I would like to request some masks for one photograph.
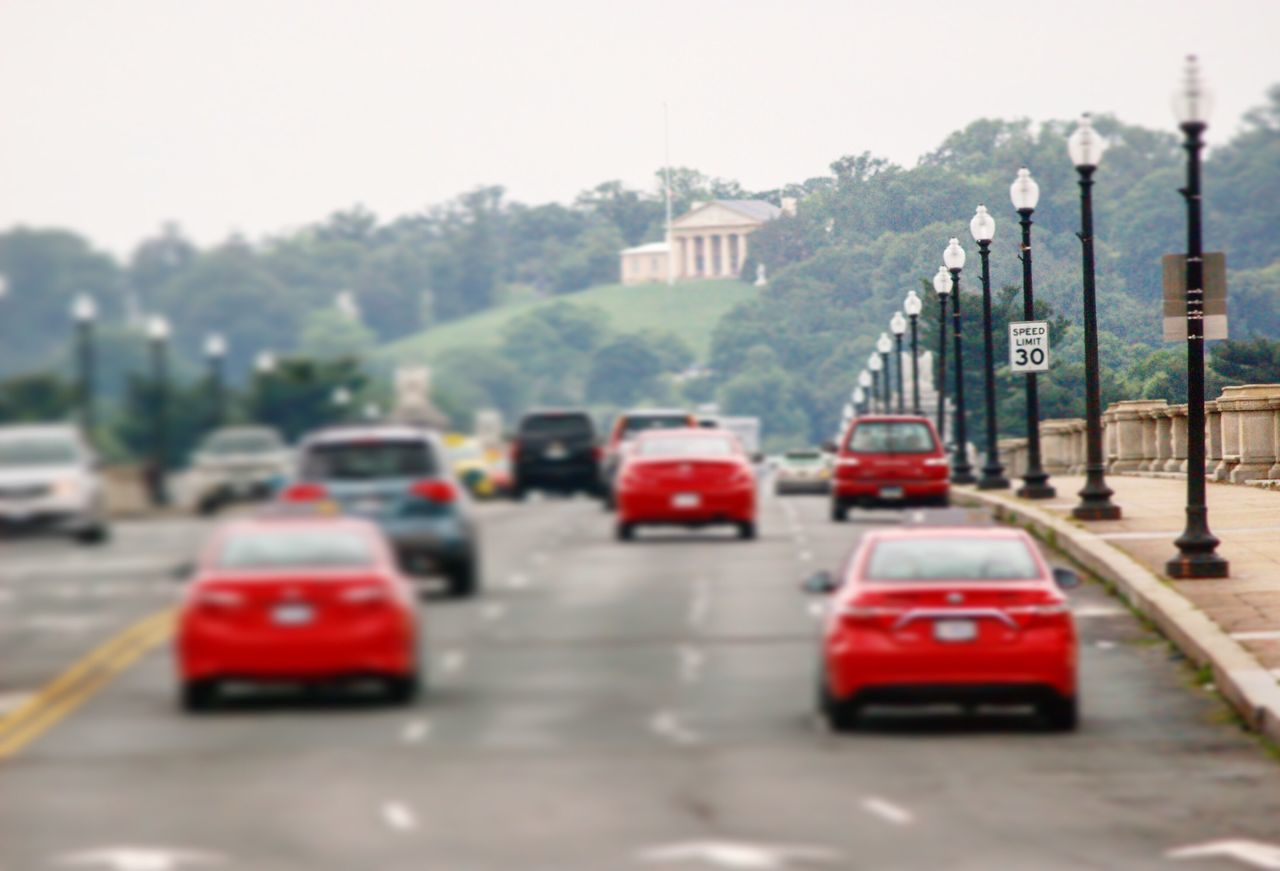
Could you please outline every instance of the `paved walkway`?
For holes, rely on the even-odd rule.
[[[1246,486],[1210,483],[1207,488],[1210,530],[1222,541],[1218,552],[1230,561],[1230,579],[1221,580],[1172,581],[1168,582],[1280,677],[1280,493]],[[1071,522],[1094,533],[1164,578],[1164,563],[1176,553],[1173,543],[1184,527],[1186,483],[1182,480],[1121,476],[1108,476],[1107,483],[1116,492],[1112,500],[1122,508],[1123,516],[1119,521]],[[1058,493],[1057,499],[1027,502],[1068,520],[1084,482],[1083,476],[1059,476],[1051,480]]]

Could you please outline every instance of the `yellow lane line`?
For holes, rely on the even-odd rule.
[[[167,609],[142,619],[107,641],[69,668],[25,704],[0,721],[0,761],[13,755],[41,735],[90,698],[99,690],[143,655],[168,638],[173,630],[173,609]]]

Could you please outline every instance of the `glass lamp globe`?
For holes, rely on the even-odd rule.
[[[965,252],[959,243],[958,238],[952,237],[949,242],[943,256],[945,266],[947,270],[962,270],[965,262]]]
[[[264,350],[257,355],[255,359],[255,369],[260,373],[267,374],[273,372],[276,367],[276,359],[273,352]]]
[[[336,387],[332,395],[332,400],[335,405],[342,406],[346,406],[351,402],[352,398],[351,392],[346,387]]]
[[[853,407],[849,404],[845,404],[843,411],[843,415],[846,420],[851,419],[854,415],[854,411]]]
[[[1028,169],[1024,167],[1019,169],[1015,180],[1010,189],[1011,200],[1016,210],[1034,210],[1038,202],[1040,191],[1038,185],[1032,177]]]
[[[154,315],[148,319],[146,330],[149,339],[156,342],[165,341],[170,337],[170,326],[167,320],[162,316],[158,315]]]
[[[882,332],[878,338],[876,344],[877,351],[881,354],[888,354],[892,352],[893,348],[893,341],[886,332]]]
[[[86,323],[91,322],[97,318],[97,308],[96,303],[93,297],[86,293],[81,293],[74,299],[71,310],[73,319],[81,323]]]
[[[1201,78],[1198,58],[1194,55],[1189,55],[1186,60],[1182,85],[1173,96],[1173,105],[1174,113],[1180,124],[1205,124],[1213,107],[1213,95]]]
[[[206,338],[204,349],[206,356],[212,358],[220,358],[225,356],[227,352],[227,343],[225,337],[219,333],[211,333]]]
[[[922,301],[914,289],[908,292],[903,304],[903,309],[909,317],[916,317],[920,315],[922,311],[923,305]]]
[[[1077,127],[1068,139],[1068,149],[1069,155],[1074,165],[1079,168],[1085,168],[1096,167],[1106,149],[1106,142],[1093,127],[1089,113],[1083,113]]]
[[[883,367],[883,364],[878,353],[873,352],[869,355],[868,362],[868,367],[872,373],[877,373],[881,371]]]
[[[901,336],[905,333],[907,325],[906,319],[899,310],[892,315],[890,322],[890,330],[896,336]]]
[[[865,393],[862,387],[860,386],[854,389],[852,398],[855,404],[862,404],[865,399]]]
[[[936,293],[939,297],[944,297],[950,294],[951,290],[951,278],[945,266],[940,266],[938,271],[933,278],[933,286]]]
[[[989,242],[993,240],[995,229],[995,222],[984,205],[980,204],[977,208],[975,214],[970,223],[971,233],[976,242]]]
[[[872,375],[865,369],[860,372],[858,379],[858,383],[859,387],[865,390],[871,387],[873,382]]]

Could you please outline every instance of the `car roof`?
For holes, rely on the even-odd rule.
[[[680,437],[697,438],[737,439],[732,432],[722,429],[699,427],[671,427],[673,428],[653,429],[642,431],[635,436],[634,441],[643,441],[676,436]]]
[[[415,440],[427,442],[439,448],[440,440],[436,433],[416,427],[397,424],[354,424],[331,427],[308,434],[302,443],[307,446],[355,441],[411,441]]]
[[[860,416],[853,421],[854,424],[869,422],[918,422],[931,423],[931,419],[923,415],[899,414],[876,414],[874,415],[864,415]]]
[[[209,435],[217,435],[225,433],[265,433],[279,436],[279,430],[274,427],[263,425],[232,425],[230,426],[222,426],[213,430]]]
[[[34,436],[55,436],[79,439],[80,435],[79,429],[71,424],[39,423],[41,424],[12,424],[0,426],[0,439],[11,438],[22,438]]]
[[[620,419],[637,417],[660,416],[674,416],[693,417],[687,410],[676,408],[654,408],[652,409],[631,409],[619,415]]]
[[[380,535],[377,526],[369,520],[348,515],[309,513],[264,513],[251,516],[241,517],[226,521],[219,526],[218,535],[223,536],[243,531],[269,529],[274,530],[306,528],[314,528],[328,532],[349,530],[376,536]]]
[[[1027,533],[1020,529],[1001,526],[933,526],[924,525],[920,526],[873,530],[869,531],[862,536],[864,541],[898,540],[926,538],[961,538],[995,540],[1029,540]]]
[[[572,408],[539,408],[528,411],[520,418],[524,420],[537,417],[558,416],[567,416],[591,418],[590,414],[587,410]]]

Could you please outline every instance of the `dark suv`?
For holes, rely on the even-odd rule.
[[[565,493],[584,492],[598,495],[600,482],[599,462],[600,453],[592,420],[586,412],[567,410],[531,412],[523,417],[511,445],[512,491],[514,498],[521,499],[531,490],[551,491]]]

